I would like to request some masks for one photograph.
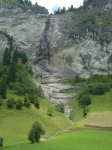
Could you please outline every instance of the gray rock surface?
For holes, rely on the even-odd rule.
[[[21,50],[25,51],[29,58],[31,59],[36,57],[36,51],[38,51],[40,42],[39,42],[41,38],[45,27],[45,23],[48,19],[49,15],[47,10],[44,8],[38,9],[38,11],[36,12],[29,8],[25,9],[19,8],[20,7],[12,8],[11,8],[4,7],[0,8],[0,30],[6,29],[6,33],[14,37],[14,42],[19,48],[19,50]],[[0,42],[0,51],[1,53],[7,45],[7,39],[4,39],[3,37],[2,42]]]
[[[60,83],[57,83],[58,80],[56,78],[55,83],[43,84],[39,83],[37,80],[33,79],[33,82],[36,83],[37,86],[41,85],[41,86],[43,90],[44,94],[48,101],[54,105],[56,105],[62,103],[63,103],[65,107],[65,111],[64,112],[65,116],[69,117],[70,113],[71,110],[73,110],[69,107],[72,107],[68,105],[69,103],[69,99],[73,97],[76,97],[77,95],[76,93],[68,94],[64,93],[60,93],[61,91],[65,91],[65,90],[67,91],[76,89],[79,87],[76,87],[72,86],[72,87],[69,85],[64,85]]]
[[[83,35],[78,35],[74,32],[73,34],[72,32],[72,36],[69,36],[70,33],[64,32],[65,20],[62,16],[55,18],[50,18],[48,21],[46,26],[48,26],[45,31],[41,40],[41,44],[38,54],[37,52],[37,57],[34,61],[35,65],[37,65],[45,72],[53,75],[56,77],[61,77],[64,79],[74,78],[77,72],[81,77],[85,77],[88,78],[92,72],[92,74],[98,73],[99,74],[103,74],[112,73],[112,62],[111,58],[112,50],[112,42],[104,41],[106,40],[101,39],[101,36],[89,29],[90,28],[85,29],[85,34]],[[60,17],[61,18],[62,21],[60,21]]]

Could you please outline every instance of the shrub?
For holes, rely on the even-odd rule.
[[[62,113],[64,113],[64,105],[65,104],[61,103],[55,106],[56,110]]]
[[[28,140],[32,141],[30,142],[32,143],[39,142],[40,136],[46,133],[45,132],[45,131],[42,126],[40,122],[36,121],[35,120],[35,124],[34,122],[28,134]]]
[[[94,85],[92,89],[92,94],[100,95],[105,93],[105,91],[104,84],[102,83],[98,83],[94,84]]]
[[[104,85],[105,92],[110,91],[110,89],[109,85],[105,84]]]
[[[28,102],[28,96],[29,95],[25,94],[24,103],[27,102]]]
[[[18,90],[17,90],[16,94],[21,95],[25,94],[24,93],[23,88],[20,86],[18,86]]]
[[[0,136],[0,146],[2,149],[3,145],[3,137]]]
[[[54,116],[53,115],[54,112],[52,108],[48,108],[47,114],[50,116]]]
[[[83,106],[87,106],[87,105],[91,104],[91,99],[89,94],[87,95],[83,95],[79,100],[79,104]]]
[[[9,89],[12,90],[13,90],[14,85],[13,82],[10,82],[9,85]]]
[[[24,100],[24,106],[29,107],[30,107],[30,101],[28,99],[28,95],[26,93]]]
[[[34,104],[34,100],[38,97],[34,94],[29,94],[28,97],[31,103]]]
[[[30,107],[30,101],[29,100],[23,104],[25,105],[23,106]]]
[[[40,105],[38,99],[35,99],[34,102],[34,106],[39,109],[40,107]]]
[[[21,99],[18,99],[16,102],[16,109],[22,109],[23,103]]]
[[[13,97],[7,101],[7,107],[10,108],[14,108],[15,101]]]
[[[84,118],[87,114],[87,111],[85,107],[83,109],[83,116]]]

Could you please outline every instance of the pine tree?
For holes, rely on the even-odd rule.
[[[21,84],[22,82],[22,76],[20,74],[19,81]]]
[[[10,60],[11,56],[10,52],[7,47],[6,47],[3,57],[3,65],[9,65],[10,67]]]
[[[24,2],[28,4],[28,0],[24,0],[26,1]]]
[[[10,68],[7,81],[8,83],[13,82],[15,82],[16,77],[16,73],[15,62],[12,62]]]
[[[28,60],[28,58],[26,54],[24,53],[22,56],[22,63],[25,64],[25,62],[29,61]]]
[[[16,49],[13,54],[12,62],[13,61],[17,63],[18,63],[18,53],[17,49]]]
[[[35,4],[36,5],[38,5],[37,1]]]
[[[39,109],[40,107],[40,105],[38,99],[35,99],[34,104],[35,107]]]
[[[33,74],[31,64],[30,67],[30,74],[32,75]]]
[[[6,96],[7,84],[6,76],[3,76],[3,79],[1,83],[0,91],[0,95],[2,95],[2,98],[5,99],[6,99]]]

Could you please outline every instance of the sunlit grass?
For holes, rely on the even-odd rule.
[[[3,149],[12,150],[29,150],[33,149],[34,150],[63,150],[61,149],[66,150],[111,150],[112,148],[112,132],[102,131],[88,130],[84,130],[82,131],[76,131],[71,133],[67,133],[62,135],[57,136],[51,139],[50,140],[35,144],[30,144],[14,146],[5,148]]]
[[[16,108],[10,109],[8,109],[6,104],[6,100],[4,100],[3,106],[0,106],[0,136],[3,136],[4,140],[4,144],[5,146],[14,145],[22,143],[26,143],[28,142],[27,135],[32,125],[35,121],[39,121],[45,129],[46,130],[46,134],[41,138],[50,138],[57,134],[59,132],[71,125],[71,122],[61,113],[55,110],[54,106],[53,106],[46,100],[38,97],[38,98],[40,105],[40,109],[35,108],[33,104],[31,104],[30,108],[23,107],[22,110],[17,110]],[[14,97],[16,101],[19,98],[24,99],[23,95],[22,97],[17,95],[12,94],[11,95],[12,91],[8,91],[7,94],[7,99],[11,97]],[[53,110],[53,117],[48,116],[47,113],[48,108],[50,108],[50,106]]]

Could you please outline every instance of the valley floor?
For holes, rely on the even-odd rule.
[[[26,144],[14,146],[9,147],[5,147],[4,150],[6,149],[7,150],[27,150],[25,149],[29,150],[33,149],[34,150],[63,150],[61,149],[66,150],[111,150],[112,148],[112,132],[104,131],[88,130],[84,130],[82,131],[77,131],[57,136],[47,141],[41,142],[42,143],[30,144]]]

